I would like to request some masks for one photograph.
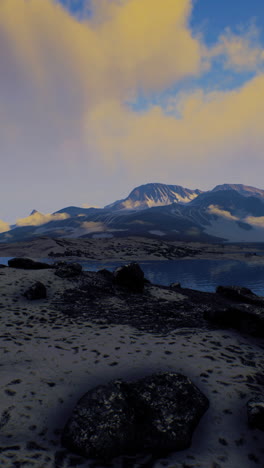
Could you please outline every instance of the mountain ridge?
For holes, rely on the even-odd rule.
[[[0,234],[0,242],[12,242],[36,238],[37,236],[62,237],[91,237],[97,238],[138,236],[159,238],[173,240],[205,242],[264,242],[264,190],[241,184],[226,184],[218,185],[211,190],[205,191],[188,189],[178,185],[170,185],[155,183],[151,183],[135,187],[125,199],[116,201],[102,208],[83,208],[71,206],[61,209],[50,215],[43,215],[35,210],[27,218],[19,220],[19,224],[11,226],[10,230]]]

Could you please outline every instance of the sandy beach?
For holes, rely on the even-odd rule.
[[[118,467],[133,466],[152,466],[156,468],[167,466],[171,468],[195,467],[208,468],[216,467],[235,468],[264,467],[263,432],[249,429],[247,422],[246,402],[257,393],[263,392],[264,345],[261,339],[247,336],[231,330],[177,329],[168,334],[147,333],[127,325],[114,325],[102,323],[98,320],[89,321],[86,316],[75,318],[65,315],[54,307],[54,303],[64,290],[75,286],[79,280],[58,278],[52,269],[31,271],[3,267],[0,272],[1,371],[0,448],[0,465],[6,468],[19,467],[53,468],[105,466],[99,462],[95,464],[69,452],[61,446],[60,439],[62,430],[77,400],[88,390],[97,385],[116,378],[131,380],[159,371],[169,370],[185,374],[203,391],[210,401],[210,407],[195,431],[191,448],[182,452],[174,453],[163,459],[149,461],[147,457],[126,460],[121,458],[112,461],[108,466]],[[41,281],[46,285],[48,295],[46,299],[30,301],[21,295],[35,281]]]

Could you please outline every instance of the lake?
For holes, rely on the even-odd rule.
[[[236,285],[248,287],[255,293],[264,296],[264,263],[250,262],[245,262],[234,260],[219,260],[197,259],[180,259],[176,260],[143,262],[138,262],[145,273],[145,277],[153,283],[163,285],[168,285],[174,282],[180,282],[181,286],[202,291],[213,292],[218,285]],[[114,262],[116,263],[104,262],[90,261],[88,262],[80,262],[85,270],[97,271],[99,269],[106,268],[112,271],[118,266],[124,264],[124,262]],[[0,258],[0,263],[7,264],[9,257]],[[51,262],[50,258],[40,260]]]
[[[145,273],[145,277],[155,284],[168,285],[174,282],[180,282],[182,287],[200,290],[201,291],[213,292],[218,285],[236,285],[248,287],[254,292],[259,295],[264,295],[264,264],[260,264],[233,260],[184,259],[164,261],[138,262]],[[91,270],[95,271],[101,268],[107,268],[111,271],[123,263],[84,262],[83,267],[87,270]]]

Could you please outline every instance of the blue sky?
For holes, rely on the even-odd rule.
[[[104,205],[126,196],[135,186],[150,182],[161,182],[206,190],[222,183],[242,183],[263,188],[264,152],[264,2],[260,0],[162,0],[0,0],[0,61],[2,74],[0,81],[0,153],[4,179],[0,187],[0,220],[12,222],[19,216],[26,216],[33,208],[48,214],[69,205]]]
[[[195,0],[191,21],[192,28],[202,28],[205,38],[207,43],[212,43],[216,41],[218,37],[227,26],[235,30],[241,27],[245,27],[253,21],[260,30],[262,40],[264,40],[264,33],[263,29],[264,19],[264,2],[261,0]]]

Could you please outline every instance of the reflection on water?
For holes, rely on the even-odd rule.
[[[248,287],[254,292],[259,295],[264,295],[264,264],[261,264],[231,260],[185,259],[163,261],[139,262],[144,271],[146,278],[155,284],[168,285],[174,282],[180,282],[182,287],[190,288],[213,293],[218,285],[236,285]],[[125,262],[117,262],[113,263],[92,261],[94,262],[81,262],[85,270],[97,271],[98,269],[107,268],[112,271],[118,266]],[[8,258],[6,257],[0,258],[0,263],[7,264]],[[47,261],[47,259],[42,259],[42,261]]]
[[[264,265],[243,262],[231,260],[200,260],[190,259],[174,261],[162,262],[142,265],[147,278],[154,282],[167,285],[173,282],[180,282],[183,288],[184,287],[210,292],[214,291],[218,285],[238,285],[247,287],[257,294],[264,295]]]
[[[213,293],[218,285],[236,285],[248,287],[257,294],[264,296],[264,264],[249,263],[231,260],[185,259],[187,260],[157,261],[145,262],[140,263],[147,279],[156,284],[168,285],[174,282],[180,282],[182,287],[190,288]],[[107,268],[113,271],[116,266],[122,263],[107,263],[91,262],[82,264],[86,270],[97,270],[101,268]]]

